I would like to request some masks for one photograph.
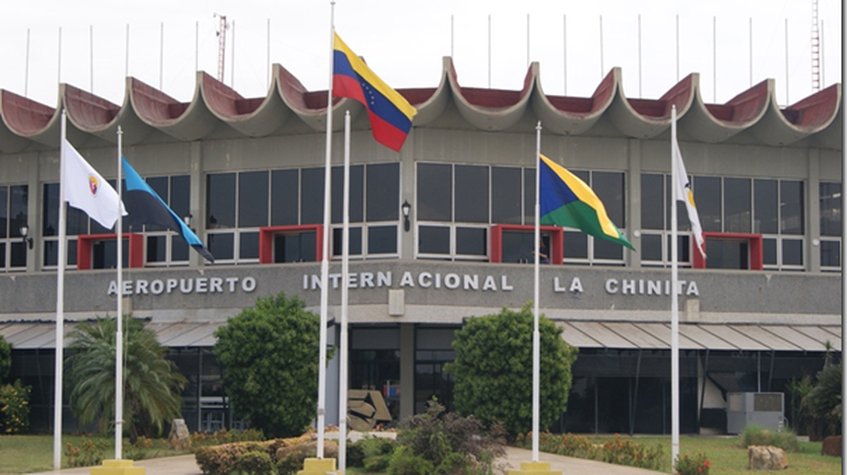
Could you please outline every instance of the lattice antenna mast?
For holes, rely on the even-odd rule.
[[[219,25],[216,34],[218,38],[218,62],[217,77],[220,82],[224,82],[224,80],[226,45],[226,32],[229,27],[226,16],[215,13],[214,17],[219,19]]]
[[[821,87],[821,41],[819,17],[818,0],[812,0],[811,31],[811,73],[812,87],[813,91],[819,91]]]

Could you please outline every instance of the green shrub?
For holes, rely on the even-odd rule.
[[[261,430],[251,428],[242,431],[221,429],[215,432],[194,432],[190,434],[190,440],[189,445],[192,447],[200,447],[214,445],[218,445],[236,442],[253,441],[261,441],[265,440],[264,436]]]
[[[750,425],[745,428],[743,432],[739,437],[739,446],[745,448],[754,445],[776,446],[788,452],[797,452],[799,449],[799,444],[795,433],[791,430],[786,428],[779,432],[774,432],[768,429],[755,425]]]
[[[388,467],[388,475],[432,475],[434,471],[433,463],[420,455],[416,455],[410,447],[402,446],[396,450],[390,460]]]
[[[386,438],[367,437],[347,446],[347,465],[351,467],[361,467],[365,468],[369,471],[386,471],[391,457],[398,445],[394,440]]]
[[[269,454],[263,451],[251,451],[240,456],[236,464],[237,471],[244,475],[267,475],[276,473],[274,465]]]
[[[98,465],[103,461],[103,454],[108,448],[108,442],[104,440],[94,440],[87,438],[82,438],[79,443],[79,447],[75,446],[69,442],[66,445],[65,455],[66,465],[70,467],[82,467]]]
[[[613,440],[606,442],[603,446],[603,457],[602,461],[610,463],[648,469],[653,469],[657,470],[661,468],[663,459],[663,450],[661,446],[657,444],[651,448],[646,447],[631,440],[622,438],[615,433]]]
[[[679,475],[708,475],[711,464],[710,462],[703,453],[699,453],[691,456],[685,455],[680,455],[674,463],[674,470]]]
[[[274,441],[267,441],[263,442],[242,442],[226,444],[215,446],[201,447],[196,449],[195,456],[198,465],[203,473],[207,475],[228,475],[237,469],[239,461],[244,454],[257,451],[269,453],[274,445]]]
[[[31,389],[29,386],[23,386],[19,380],[12,384],[0,386],[0,432],[8,434],[17,433],[25,431],[29,428],[29,418],[30,410],[29,401]]]
[[[541,433],[539,437],[539,444],[541,451],[561,455],[595,460],[622,465],[658,470],[662,468],[664,458],[662,446],[658,444],[652,447],[646,447],[628,438],[622,438],[616,434],[613,439],[601,445],[594,444],[587,437],[571,434],[559,435],[547,433]],[[530,448],[532,441],[531,434],[517,436],[516,440],[521,447]]]
[[[9,373],[11,368],[11,353],[12,349],[11,344],[8,343],[2,335],[0,335],[0,384],[5,380]]]
[[[821,439],[827,436],[841,434],[842,403],[841,399],[842,381],[842,369],[841,365],[826,364],[824,368],[817,373],[814,386],[803,399],[801,403],[801,410],[810,420],[810,436]]]
[[[365,454],[363,448],[358,444],[348,444],[346,450],[346,458],[348,467],[364,467],[364,462]]]
[[[440,465],[435,469],[434,474],[437,475],[464,475],[469,474],[474,471],[476,464],[465,454],[457,452],[451,452],[445,457]]]
[[[304,460],[309,457],[314,457],[317,451],[317,442],[309,442],[292,445],[283,445],[275,450],[274,455],[276,470],[279,475],[292,475],[303,469]],[[337,458],[338,450],[337,444],[333,441],[326,441],[324,449],[324,456],[328,458]]]

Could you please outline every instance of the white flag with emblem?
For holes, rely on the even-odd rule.
[[[672,144],[674,158],[677,162],[677,183],[674,184],[675,194],[675,199],[684,202],[687,212],[691,227],[692,233],[695,239],[697,249],[704,258],[706,257],[704,240],[701,226],[694,199],[693,193],[685,167],[682,160],[682,156],[677,142],[673,139]]]
[[[119,217],[119,213],[128,215],[115,190],[79,153],[67,140],[62,140],[62,160],[61,181],[60,185],[63,189],[65,200],[73,207],[84,211],[93,219],[108,229],[112,229]]]

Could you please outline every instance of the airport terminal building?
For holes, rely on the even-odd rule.
[[[400,154],[374,143],[364,109],[353,100],[334,100],[333,229],[322,228],[327,92],[310,92],[285,68],[275,64],[268,96],[248,99],[205,73],[198,73],[194,99],[184,104],[133,78],[127,78],[124,104],[117,105],[69,85],[61,85],[55,108],[6,91],[0,93],[0,333],[14,346],[12,376],[32,386],[32,428],[48,431],[52,412],[56,268],[65,264],[65,329],[77,321],[115,314],[115,296],[122,291],[134,316],[145,319],[190,382],[184,393],[184,415],[192,430],[211,430],[239,422],[236,409],[228,407],[212,348],[215,330],[259,297],[285,292],[318,309],[321,235],[331,235],[330,317],[334,326],[340,300],[341,144],[344,110],[353,115],[351,189],[350,387],[382,389],[395,418],[419,412],[433,395],[450,405],[452,381],[442,368],[453,359],[452,338],[465,319],[522,306],[532,299],[532,256],[536,123],[542,124],[542,152],[589,182],[637,253],[568,229],[544,227],[542,235],[552,259],[541,271],[540,309],[564,329],[563,339],[579,349],[568,409],[555,428],[569,432],[670,432],[670,106],[677,106],[680,144],[705,232],[708,258],[704,262],[692,248],[690,232],[681,231],[681,431],[726,430],[727,393],[784,391],[787,381],[820,370],[827,348],[841,348],[842,173],[843,109],[840,83],[786,107],[777,104],[772,79],[753,86],[724,104],[704,104],[697,74],[686,77],[659,99],[627,99],[618,69],[611,70],[590,98],[545,95],[537,63],[528,69],[521,91],[461,87],[451,59],[445,58],[439,85],[399,91],[419,110]],[[125,157],[207,244],[217,262],[207,265],[171,231],[126,228],[124,289],[115,286],[115,236],[76,210],[68,210],[68,263],[57,263],[59,115],[67,112],[69,140],[106,179],[116,177],[116,130],[122,126]],[[331,362],[327,420],[337,419],[337,362]],[[69,408],[65,428],[75,427]]]

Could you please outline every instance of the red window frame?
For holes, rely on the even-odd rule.
[[[87,270],[92,269],[92,247],[95,242],[117,239],[117,234],[111,233],[112,234],[95,234],[81,235],[77,236],[77,270]],[[123,233],[121,238],[129,241],[129,261],[128,263],[130,268],[143,268],[145,263],[144,258],[144,235],[137,233]]]
[[[534,232],[535,227],[531,225],[496,224],[491,226],[490,231],[491,253],[490,262],[494,263],[498,263],[502,262],[502,238],[504,230],[505,231]],[[548,225],[544,225],[539,227],[542,232],[547,233],[551,236],[551,245],[550,263],[559,265],[563,264],[564,254],[564,231],[562,227]]]
[[[316,262],[321,262],[322,256],[323,226],[319,224],[313,224],[309,225],[291,225],[259,227],[259,262],[262,264],[269,264],[274,263],[273,248],[274,235],[285,233],[295,233],[307,231],[314,231],[316,235],[315,252]]]
[[[761,234],[743,233],[703,232],[704,248],[709,239],[718,240],[744,240],[748,241],[749,247],[749,270],[763,270],[763,239]],[[707,269],[707,259],[704,259],[698,249],[691,249],[693,256],[692,267],[696,269]],[[692,247],[696,248],[696,241],[692,235]]]

